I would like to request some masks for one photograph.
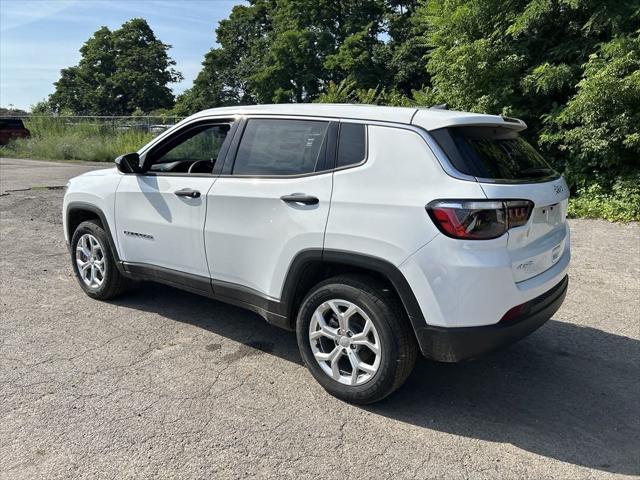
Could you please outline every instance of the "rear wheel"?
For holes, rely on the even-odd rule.
[[[402,385],[412,370],[417,354],[416,341],[405,313],[395,296],[373,278],[356,275],[346,275],[329,279],[315,286],[304,300],[299,312],[296,326],[298,343],[303,360],[313,376],[329,393],[348,402],[366,404],[381,400]]]
[[[121,274],[116,265],[114,256],[109,244],[106,232],[97,221],[91,220],[82,223],[76,228],[71,241],[71,253],[73,269],[79,284],[86,294],[95,299],[104,300],[114,297],[130,289],[135,283]]]

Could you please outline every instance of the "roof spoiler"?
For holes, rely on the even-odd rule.
[[[510,117],[509,117],[502,115],[499,116],[504,120],[502,121],[513,123],[520,124],[521,122],[522,121],[516,118]]]

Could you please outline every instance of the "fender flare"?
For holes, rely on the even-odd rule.
[[[280,314],[291,317],[296,288],[305,270],[310,264],[317,263],[321,265],[334,264],[355,267],[374,272],[388,280],[397,292],[416,333],[427,325],[425,318],[417,300],[407,280],[400,270],[393,264],[383,259],[365,254],[346,251],[326,249],[313,249],[302,251],[295,257],[290,266],[284,283],[280,301]]]
[[[90,203],[79,201],[73,201],[68,204],[65,213],[67,233],[70,241],[74,232],[70,230],[70,220],[71,214],[75,211],[87,211],[96,215],[100,220],[107,236],[108,242],[116,264],[121,273],[125,273],[122,267],[120,257],[111,232],[109,224],[103,211],[98,207]],[[69,243],[69,250],[71,250],[71,241]]]

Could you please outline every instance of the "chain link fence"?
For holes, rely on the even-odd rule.
[[[177,123],[186,117],[170,116],[166,115],[158,116],[102,116],[84,115],[70,116],[64,115],[60,116],[54,115],[6,115],[2,118],[10,118],[21,119],[28,126],[29,124],[36,125],[47,123],[60,126],[73,127],[75,126],[83,128],[92,127],[98,130],[109,130],[118,131],[135,130],[155,134],[159,134]]]
[[[165,115],[159,116],[66,116],[44,115],[3,115],[1,119],[12,119],[21,120],[29,132],[21,138],[12,138],[0,145],[0,155],[8,157],[45,159],[70,159],[100,161],[112,161],[116,156],[138,150],[155,137],[180,121],[183,117]]]

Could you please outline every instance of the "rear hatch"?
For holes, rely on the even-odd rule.
[[[476,178],[488,199],[513,200],[529,200],[534,204],[528,221],[523,225],[509,229],[507,242],[515,282],[521,282],[540,274],[552,267],[563,255],[568,233],[566,219],[569,191],[563,178],[547,164],[540,154],[518,134],[518,129],[502,125],[490,126],[469,125],[465,126],[441,128],[430,132],[448,157],[453,167],[461,173]]]

